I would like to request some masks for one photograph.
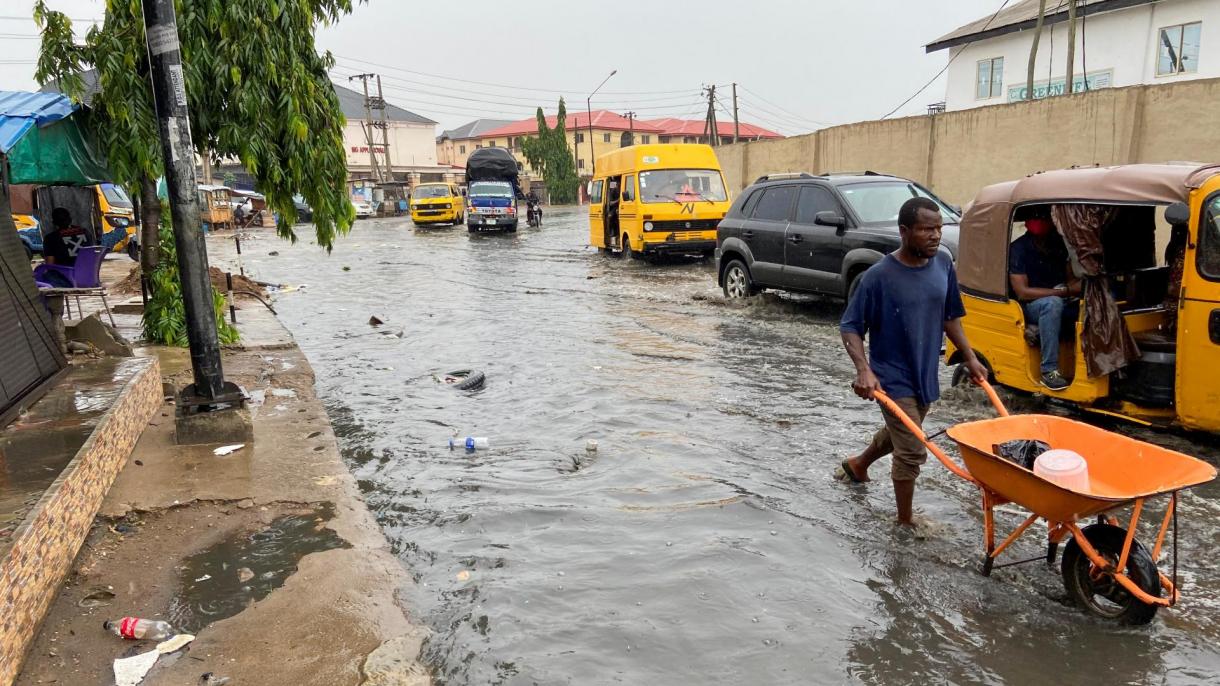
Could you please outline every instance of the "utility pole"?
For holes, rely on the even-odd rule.
[[[1076,38],[1076,20],[1077,0],[1068,0],[1068,25],[1067,65],[1066,70],[1065,93],[1071,95],[1074,91],[1074,58]]]
[[[634,145],[635,141],[634,136],[634,120],[637,114],[633,111],[628,111],[625,115],[629,121],[629,145]]]
[[[383,135],[383,155],[385,175],[384,181],[394,181],[393,176],[392,165],[390,155],[390,145],[388,139],[387,107],[383,95],[380,75],[377,75],[377,103],[380,107],[381,115],[380,125]]]
[[[179,270],[194,383],[182,391],[178,412],[189,406],[194,411],[221,409],[233,403],[240,403],[242,395],[236,387],[224,381],[205,242],[202,234],[194,156],[180,47],[173,0],[143,0],[142,6],[155,108],[158,124]]]
[[[739,140],[740,130],[738,108],[737,84],[733,82],[732,87],[733,108],[734,132],[733,142],[736,144]]]
[[[1028,62],[1027,81],[1027,100],[1034,100],[1034,85],[1036,57],[1045,20],[1046,0],[1040,0],[1036,26]]]
[[[374,180],[380,181],[380,174],[375,155],[375,146],[372,134],[373,123],[372,119],[371,106],[368,90],[368,79],[376,75],[368,73],[354,75],[349,77],[349,82],[357,79],[361,79],[363,84],[364,104],[366,116],[362,126],[364,131],[369,155],[370,172]]]
[[[719,146],[719,137],[718,126],[715,113],[715,94],[716,86],[712,85],[704,89],[708,96],[708,108],[705,126],[705,131],[709,131],[709,143],[714,147]]]

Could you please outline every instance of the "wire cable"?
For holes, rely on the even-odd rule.
[[[953,54],[942,69],[926,83],[900,104],[881,118],[883,120],[888,118],[919,95],[948,70],[949,66],[964,52],[965,48],[971,45],[977,39],[972,39],[964,44],[958,52]],[[976,33],[981,33],[987,30],[991,24],[1006,7],[1010,4],[1011,0],[1004,0],[998,9],[992,15],[988,20]]]
[[[814,124],[821,127],[826,127],[831,126],[831,124],[801,116],[768,100],[756,92],[741,84],[737,84],[741,90],[750,94],[759,100],[770,105],[774,108],[782,112],[786,112],[790,117],[797,121],[802,121]]]

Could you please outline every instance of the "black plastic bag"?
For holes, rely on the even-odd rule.
[[[993,449],[995,454],[1013,463],[1032,470],[1037,457],[1050,449],[1049,445],[1043,441],[1032,439],[1017,439],[994,445]]]

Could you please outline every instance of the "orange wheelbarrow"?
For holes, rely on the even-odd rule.
[[[1063,417],[1035,414],[1010,416],[992,387],[984,382],[983,387],[1000,416],[994,419],[962,423],[944,431],[958,444],[965,468],[949,458],[885,393],[876,393],[877,400],[908,427],[950,471],[978,486],[982,494],[985,554],[982,571],[988,577],[994,568],[1044,560],[1053,565],[1060,543],[1071,536],[1062,554],[1061,571],[1066,589],[1078,604],[1097,615],[1129,624],[1149,623],[1159,608],[1175,605],[1179,598],[1177,571],[1177,492],[1215,479],[1217,469],[1196,458]],[[996,454],[994,446],[1016,439],[1038,439],[1052,447],[1071,450],[1086,458],[1089,484],[1080,491],[1064,487]],[[1047,521],[1048,541],[1046,555],[996,566],[995,559],[1039,519]],[[1147,499],[1168,494],[1168,503],[1151,554],[1134,536]],[[997,546],[995,542],[994,507],[1011,502],[1032,513]],[[1173,530],[1172,575],[1167,576],[1156,567],[1169,529]],[[1125,528],[1108,512],[1133,504],[1131,519]],[[1083,527],[1077,523],[1096,516],[1096,522]]]

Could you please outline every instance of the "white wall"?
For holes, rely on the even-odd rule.
[[[437,167],[435,132],[435,125],[400,122],[388,122],[390,150],[392,167],[396,170],[412,167]],[[349,120],[344,131],[344,145],[348,168],[369,169],[369,154],[362,148],[368,148],[362,124],[360,120]],[[372,131],[379,164],[381,162],[382,130],[375,127]]]
[[[1083,24],[1078,21],[1074,72],[1078,77],[1086,67],[1089,74],[1112,72],[1112,87],[1151,84],[1220,76],[1220,3],[1215,0],[1163,0],[1156,3],[1089,17]],[[1028,59],[1034,33],[1032,29],[950,49],[950,56],[956,55],[949,67],[945,109],[956,110],[1008,102],[1008,88],[1025,84],[1027,76]],[[1202,21],[1198,70],[1186,75],[1156,76],[1157,40],[1161,27]],[[1035,70],[1035,83],[1050,80],[1065,79],[1068,25],[1061,23],[1043,29]],[[999,96],[988,99],[976,99],[977,62],[996,57],[1004,57],[1003,87]]]

